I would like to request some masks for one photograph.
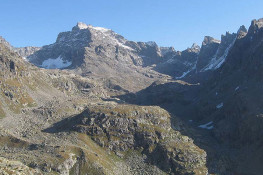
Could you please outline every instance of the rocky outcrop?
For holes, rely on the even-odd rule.
[[[96,107],[89,109],[60,126],[63,127],[68,127],[70,123],[72,129],[78,132],[88,134],[97,143],[101,146],[107,148],[112,151],[116,152],[117,155],[122,156],[124,155],[130,150],[140,151],[144,154],[146,154],[150,162],[156,165],[170,174],[206,174],[207,170],[205,166],[206,158],[205,152],[192,143],[194,141],[186,136],[181,135],[180,131],[175,131],[177,127],[180,128],[178,123],[171,123],[170,115],[164,110],[158,107],[142,107],[131,105],[120,105],[116,107]],[[171,126],[175,128],[174,131]]]
[[[11,175],[9,174],[17,175],[33,175],[41,173],[31,168],[30,168],[27,166],[18,161],[11,161],[4,158],[0,157],[0,173],[3,175]]]

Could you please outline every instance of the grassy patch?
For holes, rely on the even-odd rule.
[[[17,79],[7,79],[6,81],[5,79],[5,84],[10,86],[13,87],[21,87],[21,85]]]
[[[0,119],[5,117],[5,113],[2,107],[1,101],[0,103]]]
[[[113,172],[113,170],[115,166],[115,162],[121,161],[121,159],[119,158],[113,153],[101,147],[94,142],[90,137],[85,134],[78,134],[79,139],[86,145],[87,149],[84,150],[85,155],[87,162],[91,163],[96,164],[97,169],[99,167],[103,169],[103,171],[109,172]]]
[[[34,106],[34,100],[27,94],[23,95],[21,98],[20,96],[19,102],[22,106],[26,106],[30,107]]]
[[[21,140],[11,136],[0,136],[0,145],[3,146],[7,146],[13,148],[27,148],[29,145],[29,143],[25,141]]]

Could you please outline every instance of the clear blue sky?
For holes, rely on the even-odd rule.
[[[257,19],[263,17],[263,0],[0,0],[0,35],[7,39],[13,45],[17,47],[26,46],[41,46],[55,42],[58,33],[64,31],[70,30],[79,21],[96,26],[109,28],[122,35],[129,40],[138,41],[156,41],[157,44],[163,46],[174,46],[176,50],[182,50],[190,46],[195,42],[200,45],[204,36],[207,35],[220,39],[220,36],[227,31],[236,32],[239,26],[243,24],[248,27],[252,19]]]

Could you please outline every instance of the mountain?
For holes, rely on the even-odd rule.
[[[181,52],[175,51],[173,47],[159,47],[154,41],[146,42],[135,42],[127,40],[122,36],[109,29],[100,27],[96,27],[79,22],[71,31],[63,32],[59,34],[55,43],[41,48],[18,48],[17,51],[22,56],[26,56],[29,61],[37,66],[52,69],[56,68],[63,69],[67,68],[72,70],[76,73],[84,75],[89,74],[99,76],[110,75],[110,79],[120,86],[132,91],[136,90],[135,87],[131,89],[130,85],[122,83],[122,80],[129,78],[131,82],[140,79],[144,80],[140,83],[142,89],[144,82],[152,83],[152,78],[157,81],[156,77],[166,74],[178,79],[182,79],[196,72],[202,72],[213,69],[219,68],[224,61],[237,36],[235,33],[231,34],[228,32],[222,36],[220,41],[208,36],[205,37],[201,48],[195,44],[191,47]]]
[[[189,174],[204,175],[210,174],[231,175],[260,175],[262,171],[262,110],[263,106],[262,83],[263,19],[252,21],[248,30],[243,26],[235,33],[225,32],[220,41],[206,35],[201,47],[195,44],[183,51],[177,51],[172,47],[160,47],[154,42],[138,42],[130,41],[109,29],[78,23],[71,31],[59,33],[55,43],[40,48],[36,47],[15,48],[2,38],[0,40],[0,159],[0,172],[19,171],[29,174],[70,174],[79,175],[88,173],[93,174],[172,174],[185,175]]]
[[[159,62],[161,57],[159,49],[156,44],[139,42],[137,43],[128,41],[124,38],[111,30],[99,27],[94,27],[83,23],[79,23],[71,29],[73,31],[63,32],[59,34],[55,43],[53,44],[42,47],[27,58],[30,62],[40,67],[51,69],[58,68],[63,69],[67,68],[80,75],[85,75],[99,77],[104,77],[112,83],[112,84],[131,91],[142,88],[150,84],[161,76],[166,76],[149,69],[143,69],[144,66],[152,64],[155,62]],[[138,81],[139,82],[135,85],[128,82]]]
[[[172,116],[165,110],[155,106],[141,106],[123,103],[120,99],[109,97],[124,93],[123,89],[105,83],[100,77],[77,75],[68,70],[48,69],[39,68],[24,60],[14,49],[14,48],[0,42],[0,100],[0,152],[1,158],[0,172],[6,174],[13,173],[36,174],[74,174],[79,175],[84,173],[99,174],[166,174],[206,174],[208,170],[206,166],[206,153],[194,144],[193,140],[181,133],[184,127],[176,116]]]
[[[122,36],[109,29],[100,27],[96,27],[79,22],[71,31],[59,33],[55,43],[50,45],[44,46],[40,48],[36,47],[15,48],[21,57],[26,57],[32,63],[40,67],[51,69],[59,68],[60,69],[73,69],[75,73],[84,75],[89,74],[99,76],[110,75],[110,79],[120,85],[127,89],[134,91],[135,87],[131,89],[129,85],[121,83],[123,79],[129,78],[131,82],[139,78],[146,82],[152,83],[149,77],[155,80],[157,76],[162,76],[160,73],[172,76],[173,78],[180,79],[191,76],[193,73],[206,71],[219,68],[223,63],[236,39],[237,33],[230,34],[229,32],[221,36],[221,41],[208,36],[205,37],[201,47],[195,44],[191,47],[181,52],[175,51],[173,47],[159,47],[154,41],[146,42],[139,42],[129,41]],[[148,67],[147,72],[143,68]],[[118,75],[120,71],[122,76]],[[141,85],[141,88],[146,86]],[[126,75],[133,75],[131,76],[124,76]]]

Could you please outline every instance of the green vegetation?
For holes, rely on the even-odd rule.
[[[29,143],[25,141],[21,140],[11,136],[0,136],[0,146],[7,146],[13,148],[27,148],[29,145]]]
[[[32,107],[36,105],[34,101],[26,91],[25,92],[26,87],[19,82],[17,78],[12,78],[4,79],[4,80],[0,78],[0,80],[2,83],[0,85],[0,90],[1,88],[0,95],[2,96],[3,100],[2,102],[13,112],[16,114],[19,114],[22,108],[27,107]],[[2,108],[3,104],[0,104],[0,116],[4,116],[4,112]]]
[[[121,161],[121,159],[114,154],[114,153],[107,150],[107,148],[103,148],[101,147],[93,141],[90,137],[85,134],[78,133],[78,137],[84,144],[86,148],[87,149],[82,149],[84,155],[85,155],[86,166],[82,166],[87,170],[82,172],[92,172],[95,174],[113,174],[114,170],[115,166],[116,167],[115,163],[119,161]]]
[[[0,101],[0,119],[5,117],[5,113],[2,107],[2,103]]]

